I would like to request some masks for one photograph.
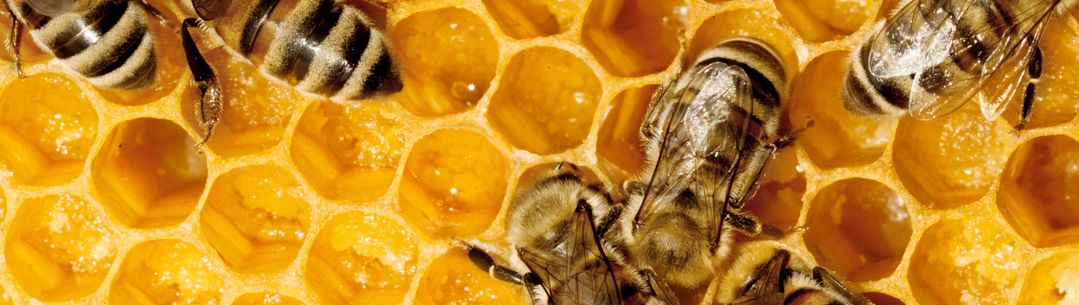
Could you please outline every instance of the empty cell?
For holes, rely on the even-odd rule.
[[[14,182],[31,185],[54,185],[69,181],[79,175],[97,135],[98,117],[88,98],[75,83],[66,76],[50,73],[42,73],[15,80],[7,85],[0,97],[0,161],[6,170],[11,172]]]
[[[1079,113],[1079,105],[1076,101],[1079,97],[1079,69],[1073,68],[1079,66],[1079,34],[1074,27],[1069,27],[1069,18],[1054,18],[1049,20],[1039,44],[1043,57],[1043,66],[1042,76],[1038,82],[1036,94],[1028,129],[1052,126],[1058,125],[1072,121]],[[1004,116],[1012,125],[1018,124],[1021,102],[1021,95],[1009,103]]]
[[[657,87],[653,85],[628,89],[618,94],[611,103],[611,108],[607,112],[599,131],[596,154],[600,157],[602,168],[607,172],[608,176],[619,177],[619,182],[626,177],[640,173],[644,166],[644,153],[641,146],[640,129],[652,97]]]
[[[121,223],[136,228],[156,227],[174,225],[184,220],[193,210],[206,184],[207,170],[205,158],[194,149],[196,141],[175,123],[162,119],[142,118],[121,123],[115,127],[105,141],[92,164],[92,175],[95,194],[111,215]]]
[[[84,297],[97,290],[105,278],[115,259],[115,249],[118,241],[105,216],[91,203],[73,195],[61,194],[28,199],[21,204],[7,233],[4,252],[7,265],[19,285],[34,298],[44,301],[66,301]]]
[[[1026,277],[1026,281],[1019,296],[1017,304],[1032,305],[1054,305],[1075,304],[1079,303],[1079,269],[1075,268],[1079,265],[1079,255],[1071,254],[1059,254],[1052,256],[1037,263]]]
[[[211,139],[206,145],[216,154],[229,157],[257,152],[278,144],[283,137],[285,129],[291,117],[304,103],[302,94],[296,89],[283,82],[268,79],[265,75],[247,61],[233,56],[223,48],[214,48],[203,53],[207,61],[215,72],[222,92],[223,113]],[[196,86],[190,85],[180,96],[181,109],[187,121],[201,136],[202,132],[195,118],[195,104],[200,94]]]
[[[179,304],[206,305],[221,304],[221,295],[224,290],[224,282],[218,270],[199,248],[179,240],[165,239],[147,241],[137,244],[129,250],[120,266],[108,291],[108,305],[131,304],[164,305]]]
[[[449,304],[470,305],[521,304],[529,304],[524,286],[509,283],[495,279],[485,270],[481,270],[473,264],[464,250],[460,249],[453,249],[437,258],[429,265],[420,281],[414,304],[421,305]]]
[[[814,126],[805,130],[798,138],[798,143],[806,152],[811,161],[820,167],[829,168],[863,165],[879,159],[892,139],[894,129],[898,122],[897,118],[879,117],[867,117],[855,115],[846,110],[842,104],[842,89],[844,78],[840,77],[848,67],[848,51],[837,51],[815,58],[796,79],[791,97],[790,118],[793,126],[802,126],[811,118],[814,122]]]
[[[387,190],[393,180],[400,159],[404,151],[407,119],[390,105],[383,103],[361,103],[350,107],[328,102],[316,102],[311,105],[301,118],[290,147],[291,157],[297,169],[315,190],[327,198],[354,201],[370,201],[382,196]]]
[[[1034,139],[1023,144],[1013,152],[1003,175],[997,202],[1002,213],[1012,227],[1035,246],[1046,247],[1062,245],[1079,241],[1079,187],[1079,147],[1079,142],[1065,136],[1048,136]]]
[[[331,304],[398,304],[407,292],[418,270],[417,262],[419,249],[412,231],[406,227],[386,217],[358,212],[352,212],[337,216],[330,220],[315,239],[305,270],[305,278],[309,288],[315,291],[323,302]]]
[[[143,105],[161,99],[172,93],[182,78],[190,73],[180,43],[180,38],[173,29],[168,28],[148,15],[145,20],[155,43],[154,55],[155,63],[154,79],[152,85],[136,90],[107,88],[103,87],[94,87],[110,102],[123,105]],[[149,2],[157,8],[161,8],[160,12],[171,22],[177,23],[181,20],[177,18],[164,6],[165,1],[151,0]],[[32,43],[28,40],[24,40],[23,44]]]
[[[774,0],[777,10],[782,14],[784,18],[804,39],[814,42],[821,42],[840,38],[855,32],[867,21],[872,11],[873,7],[881,1],[849,0]]]
[[[1004,304],[1014,292],[1025,254],[1018,241],[1008,234],[1003,224],[980,216],[957,218],[945,218],[928,228],[920,239],[910,260],[908,278],[914,298],[921,304],[938,304],[947,305],[970,304]]]
[[[588,134],[598,102],[602,94],[600,83],[589,67],[577,57],[565,51],[550,47],[537,47],[525,50],[513,56],[507,67],[500,85],[493,97],[487,115],[493,127],[515,146],[537,154],[556,153],[580,145]]]
[[[502,31],[512,38],[521,39],[555,35],[564,32],[576,19],[581,14],[582,4],[578,2],[557,0],[482,0],[485,6]]]
[[[591,3],[586,13],[582,31],[582,42],[592,53],[600,64],[610,73],[618,76],[633,77],[656,73],[665,70],[671,63],[681,47],[679,33],[684,30],[688,21],[689,7],[685,1],[675,0],[596,0]]]
[[[397,59],[403,73],[404,92],[396,96],[399,102],[413,113],[425,116],[437,116],[461,112],[473,107],[489,88],[499,57],[498,44],[486,23],[470,11],[457,8],[446,8],[412,15],[397,24],[392,32],[391,39],[397,52]]]
[[[231,305],[303,305],[303,303],[291,297],[276,293],[266,292],[261,293],[247,293],[237,298]]]
[[[820,264],[847,278],[857,281],[877,280],[890,275],[898,265],[909,242],[912,231],[909,216],[905,202],[895,191],[876,181],[860,178],[837,181],[826,187],[816,194],[812,201],[806,224],[808,228],[804,238],[808,248]]]
[[[217,178],[212,186],[200,215],[201,233],[228,265],[239,272],[269,272],[285,268],[294,260],[305,237],[310,223],[309,205],[303,199],[304,191],[290,173],[276,166],[257,165],[235,169]]]
[[[424,233],[438,237],[461,237],[480,233],[488,227],[500,209],[506,189],[507,162],[501,152],[483,136],[471,131],[451,129],[437,131],[422,138],[412,148],[401,179],[399,193],[399,203],[404,216]]]
[[[807,184],[805,177],[799,168],[799,162],[793,147],[779,151],[769,163],[764,174],[758,181],[758,188],[755,194],[746,204],[743,209],[769,225],[785,230],[792,229],[797,223],[803,205],[802,198],[805,193]]]
[[[967,103],[964,107],[953,113],[933,120],[921,121],[906,115],[900,120],[893,145],[894,168],[906,188],[920,203],[936,208],[948,208],[960,206],[974,201],[985,195],[998,178],[1008,152],[1005,148],[1016,140],[1011,127],[994,124],[984,119],[976,103]]]
[[[687,54],[688,58],[693,59],[704,51],[730,39],[741,38],[755,39],[765,43],[775,51],[786,73],[785,80],[790,81],[798,70],[798,58],[791,43],[793,38],[787,27],[776,13],[750,9],[738,9],[740,10],[727,11],[708,18],[700,24],[693,36]]]

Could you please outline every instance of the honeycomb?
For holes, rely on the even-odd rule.
[[[675,76],[679,61],[729,37],[751,36],[773,45],[787,67],[791,97],[785,111],[784,128],[817,122],[773,160],[747,208],[769,224],[795,232],[777,240],[740,239],[745,250],[768,246],[787,248],[798,259],[830,269],[878,304],[1079,304],[1079,146],[1079,9],[1050,21],[1042,42],[1045,69],[1029,130],[1014,132],[1016,105],[998,121],[984,122],[973,103],[950,115],[930,121],[861,118],[844,112],[838,100],[848,54],[898,0],[420,0],[352,1],[386,28],[407,88],[400,94],[347,107],[302,93],[260,72],[249,62],[210,39],[202,46],[222,85],[227,110],[214,138],[200,151],[191,102],[196,93],[175,36],[161,25],[151,24],[159,46],[159,84],[135,93],[95,88],[28,42],[21,47],[27,78],[17,78],[9,49],[0,59],[0,207],[3,233],[0,304],[528,304],[525,289],[495,280],[472,265],[454,240],[470,240],[504,248],[506,202],[517,189],[561,161],[572,162],[600,181],[616,186],[644,166],[637,131],[656,85]],[[170,16],[194,16],[186,1],[149,1]],[[711,303],[718,282],[686,293],[687,303]],[[2,15],[0,31],[7,32],[11,16]]]

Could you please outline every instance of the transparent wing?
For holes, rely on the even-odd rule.
[[[1037,44],[1047,23],[1043,21],[1038,24],[1029,38],[1021,40],[1020,45],[1015,48],[1013,55],[1003,62],[985,82],[984,89],[977,93],[983,116],[988,120],[994,120],[1002,114],[1008,102],[1016,100],[1025,92],[1025,88],[1030,79],[1028,67],[1038,48]]]
[[[753,92],[749,78],[741,68],[720,63],[714,63],[691,71],[680,79],[674,90],[668,91],[653,101],[647,123],[654,127],[653,136],[659,141],[659,153],[642,200],[642,205],[636,217],[637,222],[649,218],[659,208],[671,202],[684,191],[691,188],[698,197],[711,203],[718,187],[716,177],[730,174],[713,172],[721,170],[717,167],[710,167],[702,171],[709,158],[715,158],[720,152],[737,149],[740,141],[734,136],[744,134],[744,131],[730,130],[727,123],[733,115],[737,115],[731,105],[746,105]],[[710,218],[715,221],[708,226],[718,231],[722,217],[714,208],[709,210],[718,214]],[[703,175],[717,175],[708,178]]]
[[[600,245],[600,240],[591,213],[579,210],[570,224],[572,236],[566,236],[562,248],[564,252],[557,255],[540,255],[525,248],[519,249],[519,256],[529,269],[539,277],[554,304],[565,305],[582,305],[589,304],[606,305],[621,304],[619,286],[614,274],[614,269]]]
[[[871,74],[879,78],[887,78],[911,75],[940,63],[948,58],[949,50],[947,43],[956,32],[956,25],[944,7],[947,0],[914,0],[908,2],[887,19],[883,26],[870,42],[870,51],[867,65]]]

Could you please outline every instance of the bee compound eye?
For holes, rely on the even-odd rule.
[[[55,17],[71,11],[76,7],[76,0],[28,0],[24,2],[31,7],[36,12],[40,14],[52,17]]]
[[[197,15],[202,19],[208,21],[223,16],[231,3],[231,0],[191,0],[192,6],[195,10]]]

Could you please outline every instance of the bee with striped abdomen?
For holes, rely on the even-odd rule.
[[[795,133],[779,136],[781,109],[787,97],[784,67],[771,47],[758,40],[740,38],[725,41],[705,51],[675,80],[657,91],[647,112],[641,131],[646,163],[644,172],[624,183],[629,217],[623,217],[609,238],[626,254],[630,265],[646,272],[654,272],[661,281],[678,288],[695,288],[713,278],[721,262],[730,252],[731,228],[750,235],[763,234],[777,236],[784,234],[777,229],[760,223],[752,216],[739,211],[752,195],[764,167],[778,149],[791,142]]]
[[[608,305],[632,303],[661,304],[675,305],[674,296],[663,283],[658,283],[623,264],[620,254],[602,236],[621,215],[622,206],[614,203],[601,184],[586,182],[577,167],[560,165],[517,192],[510,204],[506,220],[507,241],[511,246],[510,266],[499,265],[488,252],[474,245],[467,245],[469,256],[476,265],[498,279],[526,286],[533,305]]]
[[[157,68],[157,57],[155,49],[155,40],[146,19],[148,13],[167,26],[167,22],[160,12],[144,2],[135,0],[4,0],[5,8],[14,16],[8,43],[14,54],[17,72],[23,76],[19,51],[21,32],[24,26],[28,27],[32,38],[41,48],[50,52],[65,66],[88,78],[91,83],[99,87],[133,90],[145,88],[154,82]]]
[[[716,293],[716,302],[720,304],[741,305],[868,305],[873,304],[859,294],[852,291],[822,267],[809,268],[791,261],[791,256],[788,251],[772,247],[746,249],[735,258],[731,265],[721,277]]]
[[[1048,20],[1055,14],[1063,14],[1076,4],[1077,0],[909,0],[886,20],[877,24],[867,41],[852,53],[844,91],[844,105],[851,112],[866,115],[896,115],[907,111],[917,119],[929,119],[952,112],[981,92],[978,97],[983,115],[990,120],[999,117],[1008,102],[1021,95],[1022,104],[1018,129],[1022,129],[1029,121],[1037,83],[1041,75],[1042,58],[1038,43]]]
[[[220,91],[215,77],[196,47],[187,28],[203,26],[203,21],[219,35],[228,47],[249,59],[262,70],[275,78],[289,83],[302,91],[327,97],[338,103],[351,103],[365,98],[399,92],[402,87],[400,76],[387,47],[386,39],[365,13],[354,7],[328,0],[192,0],[192,6],[202,20],[190,19],[184,21],[183,39],[192,73],[203,94],[198,103],[197,118],[206,130],[206,139],[212,134],[212,129],[222,110]]]

